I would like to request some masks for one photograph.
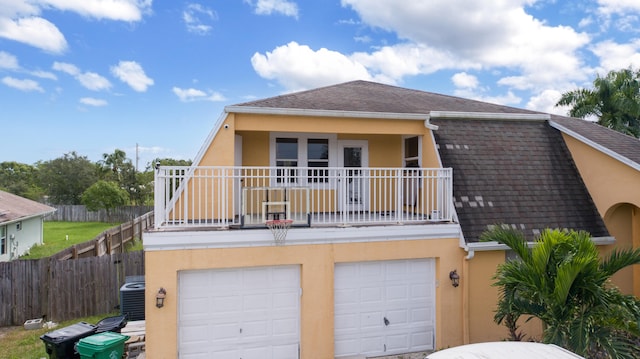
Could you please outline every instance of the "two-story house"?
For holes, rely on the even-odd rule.
[[[605,252],[614,246],[640,246],[640,141],[581,120],[363,81],[356,81],[226,107],[191,167],[157,167],[155,181],[155,228],[143,235],[146,257],[146,344],[148,355],[154,358],[302,358],[369,357],[424,351],[468,343],[506,338],[506,330],[492,322],[498,291],[490,285],[497,266],[509,256],[505,247],[491,242],[479,242],[479,235],[490,226],[500,224],[520,228],[531,241],[544,228],[569,228],[589,231]],[[637,268],[615,277],[625,292],[640,294],[640,273]],[[290,225],[288,232],[271,233],[272,220]],[[535,322],[528,327],[536,333]]]

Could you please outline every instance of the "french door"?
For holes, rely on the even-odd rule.
[[[353,212],[366,211],[368,208],[368,178],[366,178],[364,169],[368,167],[368,142],[360,140],[351,140],[349,141],[338,141],[339,152],[338,161],[338,166],[345,168],[344,176],[340,180],[340,184],[339,188],[340,194],[340,210]]]

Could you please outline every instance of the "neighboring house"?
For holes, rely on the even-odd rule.
[[[8,261],[16,259],[21,255],[29,251],[32,246],[43,243],[43,225],[44,217],[54,212],[57,209],[4,191],[0,191],[0,261]]]
[[[364,81],[356,81],[227,107],[190,167],[158,167],[155,180],[155,228],[144,234],[146,273],[146,339],[148,355],[154,358],[318,358],[391,355],[507,338],[507,330],[492,321],[499,290],[491,285],[496,268],[511,254],[495,242],[479,242],[479,235],[491,225],[509,225],[522,230],[531,241],[545,228],[567,228],[589,231],[604,252],[618,246],[640,246],[640,141],[585,121]],[[264,222],[276,218],[293,220],[283,245],[277,245]],[[637,267],[614,278],[625,292],[640,294],[640,274]],[[539,334],[536,324],[528,323],[527,329]],[[162,307],[155,306],[157,296],[165,298]],[[459,274],[459,285],[452,282],[451,273]]]

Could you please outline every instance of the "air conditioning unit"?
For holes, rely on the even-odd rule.
[[[133,282],[126,282],[120,289],[120,311],[121,315],[125,315],[128,321],[145,320],[145,281],[135,281]]]

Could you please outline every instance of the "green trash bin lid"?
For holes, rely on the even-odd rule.
[[[129,339],[129,336],[118,334],[120,333],[107,332],[103,332],[86,337],[80,340],[76,345],[76,349],[83,359],[86,357],[91,358],[96,357],[101,358],[100,353],[106,353],[115,351],[121,356],[124,349],[124,342]]]

